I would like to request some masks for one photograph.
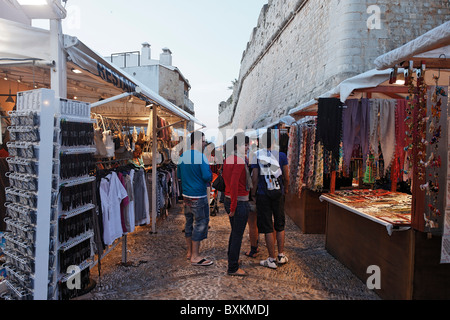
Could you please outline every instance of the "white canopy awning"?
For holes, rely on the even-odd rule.
[[[404,68],[408,66],[409,61],[416,61],[416,68],[421,61],[425,61],[427,68],[449,68],[450,64],[449,60],[450,56],[450,21],[447,22],[398,48],[393,50],[378,57],[374,62],[377,69],[382,70],[392,68],[396,65],[400,65],[402,62],[406,62],[406,65],[402,65]],[[441,58],[446,56],[446,60]]]
[[[345,80],[332,89],[320,95],[317,99],[313,99],[293,109],[289,113],[289,115],[305,114],[317,110],[318,98],[340,97],[341,102],[345,102],[355,90],[373,88],[378,86],[390,80],[391,70],[377,70],[373,69]]]
[[[173,114],[183,119],[191,121],[201,126],[205,127],[205,125],[193,116],[157,94],[134,78],[111,63],[106,60],[75,37],[71,37],[66,35],[64,45],[69,56],[69,60],[82,69],[110,84],[120,89],[124,92],[134,92],[138,89],[135,95],[150,103],[154,103],[166,109]]]
[[[111,112],[107,116],[126,117],[146,125],[148,120],[149,108],[145,108],[146,102],[152,102],[162,108],[161,116],[170,118],[172,123],[182,120],[191,121],[200,126],[205,127],[203,123],[193,116],[154,92],[125,72],[107,61],[101,56],[74,37],[65,35],[64,48],[68,55],[67,72],[67,87],[68,99],[75,95],[85,102],[94,103],[101,99],[119,95],[125,92],[132,92],[136,97],[132,103],[126,103],[126,113],[123,101],[112,104],[106,108]],[[22,84],[27,84],[31,87],[36,86],[50,88],[50,72],[49,68],[54,59],[51,54],[50,34],[48,30],[33,27],[20,23],[0,18],[0,72],[8,72],[8,77],[14,80],[21,80]],[[75,68],[80,68],[84,73],[76,74],[71,71]],[[140,90],[136,92],[138,86]]]
[[[337,86],[329,91],[320,96],[320,98],[324,98],[336,96],[340,96],[341,102],[345,102],[355,89],[360,89],[371,88],[376,87],[386,81],[390,79],[391,70],[383,70],[381,71],[373,69],[353,77],[347,79],[343,81]]]
[[[35,28],[24,24],[2,19],[0,19],[0,58],[2,63],[6,62],[19,61],[25,59],[34,59],[48,61],[52,61],[53,59],[50,52],[50,33],[46,30]]]

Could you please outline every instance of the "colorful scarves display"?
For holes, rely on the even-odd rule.
[[[296,169],[299,162],[299,148],[300,144],[298,140],[299,140],[299,127],[297,123],[294,123],[291,127],[289,133],[289,145],[287,154],[289,166],[289,181],[295,181],[297,176],[297,171]],[[297,183],[289,183],[289,193],[294,194],[296,193]]]
[[[321,191],[323,187],[323,177],[324,167],[323,148],[320,143],[316,143],[316,129],[317,127],[315,121],[300,123],[296,123],[291,126],[289,134],[290,142],[289,140],[288,161],[291,163],[289,172],[290,180],[296,183],[290,183],[289,192],[299,197],[301,197],[304,188],[315,191]]]
[[[337,99],[319,99],[319,111],[316,120],[302,123],[295,122],[290,128],[288,158],[290,165],[290,181],[295,182],[290,184],[290,193],[301,197],[304,188],[314,191],[322,192],[324,181],[324,176],[335,170],[348,173],[356,150],[360,149],[358,156],[363,158],[362,165],[365,183],[373,183],[387,173],[389,168],[395,169],[395,178],[402,181],[405,158],[405,148],[408,143],[407,139],[407,125],[404,121],[407,117],[407,102],[403,99],[348,99],[345,104],[346,108],[342,108],[342,103]]]
[[[298,167],[299,168],[297,176],[295,181],[296,181],[297,188],[296,193],[299,198],[300,198],[303,190],[304,178],[306,162],[307,143],[308,135],[308,131],[306,127],[301,128],[301,142]]]

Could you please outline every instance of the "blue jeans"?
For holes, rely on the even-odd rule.
[[[189,197],[184,197],[184,211],[186,220],[185,229],[185,238],[192,238],[192,241],[201,241],[207,238],[208,233],[209,217],[209,205],[206,197],[197,199],[187,198]]]
[[[232,273],[236,272],[239,268],[239,258],[243,235],[247,224],[250,209],[249,205],[247,201],[238,201],[236,210],[234,216],[229,218],[231,227],[231,231],[229,239],[228,250],[228,273]],[[231,201],[229,198],[225,197],[224,205],[225,209],[228,214],[230,213],[230,207]]]

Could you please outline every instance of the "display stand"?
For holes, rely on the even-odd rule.
[[[285,206],[285,212],[305,234],[324,234],[326,226],[326,205],[319,200],[321,193],[305,189],[302,193],[301,197],[299,199],[296,195],[290,194],[286,195]]]
[[[404,300],[412,298],[412,273],[413,249],[411,245],[413,236],[412,229],[396,232],[390,236],[386,229],[386,224],[355,213],[333,203],[327,201],[328,208],[327,215],[326,250],[348,268],[365,283],[369,278],[368,267],[373,266],[379,267],[381,271],[380,280],[380,287],[374,290],[381,298],[386,299]]]
[[[60,100],[55,97],[54,91],[45,89],[17,93],[17,111],[10,113],[12,126],[8,128],[11,134],[11,140],[8,144],[11,157],[7,159],[11,170],[8,175],[11,187],[6,189],[7,201],[7,220],[6,249],[8,278],[7,283],[9,293],[5,298],[15,300],[50,300],[67,299],[74,296],[90,285],[89,272],[92,256],[91,238],[93,237],[92,222],[92,214],[95,206],[89,193],[94,178],[89,175],[90,162],[89,157],[95,150],[93,146],[93,129],[90,117],[90,105],[76,101]],[[84,162],[77,161],[82,158]]]

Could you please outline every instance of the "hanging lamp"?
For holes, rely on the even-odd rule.
[[[13,103],[15,102],[12,96],[11,95],[11,90],[10,90],[8,98],[7,97],[6,102]]]
[[[15,102],[11,94],[11,83],[9,83],[9,95],[7,99],[6,98],[6,102],[13,103]]]

